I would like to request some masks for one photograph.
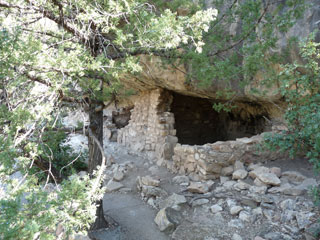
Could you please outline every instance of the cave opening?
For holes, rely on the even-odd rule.
[[[176,134],[178,138],[178,142],[182,144],[195,145],[202,145],[208,143],[212,143],[219,141],[235,140],[237,138],[253,136],[269,130],[269,127],[266,120],[268,116],[267,112],[263,109],[261,105],[249,103],[242,103],[240,104],[229,112],[222,111],[218,112],[213,109],[213,104],[214,102],[207,99],[187,96],[176,93],[172,93],[173,97],[173,101],[171,105],[171,112],[173,112],[175,117],[175,124]]]

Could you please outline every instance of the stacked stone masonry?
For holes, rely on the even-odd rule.
[[[173,146],[177,143],[176,132],[174,128],[174,117],[172,113],[168,112],[172,99],[171,95],[160,89],[149,91],[141,94],[134,102],[134,107],[131,111],[131,118],[127,126],[119,130],[118,135],[118,142],[131,148],[136,151],[144,151],[153,152],[157,159],[171,159],[173,152]]]
[[[244,162],[258,162],[262,160],[273,159],[277,156],[273,153],[265,153],[257,151],[257,144],[261,142],[263,134],[257,135],[250,137],[239,138],[232,141],[220,141],[203,145],[183,145],[179,144],[176,135],[174,114],[170,112],[170,108],[172,101],[172,95],[168,92],[160,89],[148,91],[141,94],[133,100],[135,106],[131,111],[131,118],[128,125],[118,130],[118,142],[136,151],[146,152],[155,159],[158,165],[166,166],[171,172],[182,174],[190,174],[194,175],[201,180],[215,179],[222,175],[228,175],[233,173],[233,164],[238,160]]]
[[[181,174],[195,174],[202,180],[215,179],[221,176],[227,176],[232,174],[234,170],[233,164],[237,161],[245,162],[247,163],[260,162],[267,159],[274,160],[277,156],[277,154],[268,152],[259,151],[257,147],[259,143],[261,143],[263,134],[257,135],[250,138],[240,138],[233,141],[216,142],[212,144],[207,144],[199,146],[197,145],[193,146],[177,144],[174,149],[173,162],[167,165],[171,167],[171,171]]]

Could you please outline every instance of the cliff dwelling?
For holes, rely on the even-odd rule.
[[[228,112],[222,111],[218,112],[213,109],[214,102],[207,99],[181,95],[176,93],[172,93],[173,99],[171,106],[171,111],[174,115],[175,121],[176,136],[178,137],[178,142],[182,144],[195,145],[202,145],[208,143],[212,143],[219,141],[235,140],[236,138],[249,137],[259,134],[266,130],[266,118],[268,115],[262,111],[257,111],[256,115],[246,111],[245,107],[242,109],[235,109],[235,111]],[[258,104],[255,106],[251,104],[250,108],[259,108]]]
[[[150,91],[146,91],[134,97],[132,100],[134,107],[131,111],[131,116],[128,125],[118,130],[117,142],[127,146],[135,151],[146,152],[159,165],[165,166],[173,172],[197,174],[202,179],[215,179],[221,174],[224,168],[234,164],[234,160],[253,161],[258,160],[262,155],[256,152],[255,146],[262,138],[261,133],[271,130],[268,124],[268,111],[263,107],[257,103],[237,102],[237,107],[228,112],[218,112],[213,109],[213,101],[207,99],[188,96],[160,89]]]

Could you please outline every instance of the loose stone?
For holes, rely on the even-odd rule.
[[[209,200],[207,199],[198,199],[194,201],[193,200],[192,205],[194,207],[199,206],[209,203]]]
[[[124,188],[124,185],[118,182],[116,182],[112,180],[110,180],[105,187],[106,188],[106,192],[111,192],[116,191],[122,188],[123,186]]]
[[[141,182],[143,185],[152,186],[158,187],[160,185],[160,181],[149,176],[145,176],[141,178]]]
[[[270,172],[269,168],[262,166],[259,167],[255,169],[249,173],[249,176],[254,179],[259,175],[263,173],[268,173]]]
[[[257,178],[255,178],[254,183],[255,185],[259,187],[264,186],[266,186],[267,188],[268,185],[264,183]]]
[[[154,220],[155,222],[158,226],[161,232],[162,231],[169,232],[173,231],[180,222],[181,220],[181,216],[179,212],[171,208],[162,208],[157,214]]]
[[[270,167],[270,172],[274,174],[279,178],[281,177],[281,169],[278,167],[272,167],[271,169]]]
[[[240,180],[233,186],[234,188],[234,189],[239,191],[244,190],[248,190],[250,187],[250,185]]]
[[[239,179],[245,179],[247,177],[248,173],[246,170],[242,169],[239,169],[235,171],[232,176],[232,179],[238,180]]]
[[[119,181],[123,180],[124,177],[124,173],[123,172],[118,170],[118,171],[115,172],[113,178],[115,181]]]
[[[239,206],[234,206],[230,208],[230,214],[232,215],[236,215],[241,211],[243,210],[243,207]]]
[[[265,194],[267,190],[267,187],[265,186],[259,186],[261,187],[255,186],[251,186],[249,189],[249,191],[254,193]]]
[[[172,180],[172,181],[177,184],[188,183],[188,185],[190,181],[188,177],[186,176],[175,176]]]
[[[226,181],[223,185],[224,188],[228,190],[232,190],[234,185],[237,183],[234,181]]]
[[[187,189],[188,189],[189,192],[196,193],[207,193],[209,190],[208,186],[206,184],[199,182],[191,182]]]
[[[227,166],[229,167],[225,167],[221,169],[221,175],[224,176],[228,176],[232,175],[232,174],[234,170],[233,166]]]
[[[174,208],[174,209],[178,210],[180,206],[181,205],[185,204],[187,202],[186,198],[182,195],[179,195],[175,193],[173,193],[173,194],[163,201],[160,205],[161,208],[170,207]]]
[[[242,169],[244,169],[244,165],[243,162],[237,161],[234,163],[234,171]]]
[[[268,173],[264,172],[262,173],[258,173],[257,176],[263,183],[268,184],[275,186],[279,186],[281,183],[280,179],[274,174],[272,173]]]
[[[210,208],[210,211],[213,213],[217,213],[223,210],[223,209],[220,205],[216,204],[214,206],[213,204]]]

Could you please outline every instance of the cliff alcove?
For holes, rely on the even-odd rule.
[[[171,111],[174,115],[175,119],[175,127],[179,143],[191,145],[202,145],[208,143],[212,143],[219,141],[235,140],[236,138],[249,137],[256,135],[268,130],[267,120],[268,114],[264,111],[262,107],[257,104],[247,103],[241,103],[234,109],[230,112],[222,111],[218,112],[213,109],[213,104],[214,102],[207,99],[187,96],[176,93],[172,93],[173,97],[173,101],[171,107]]]

